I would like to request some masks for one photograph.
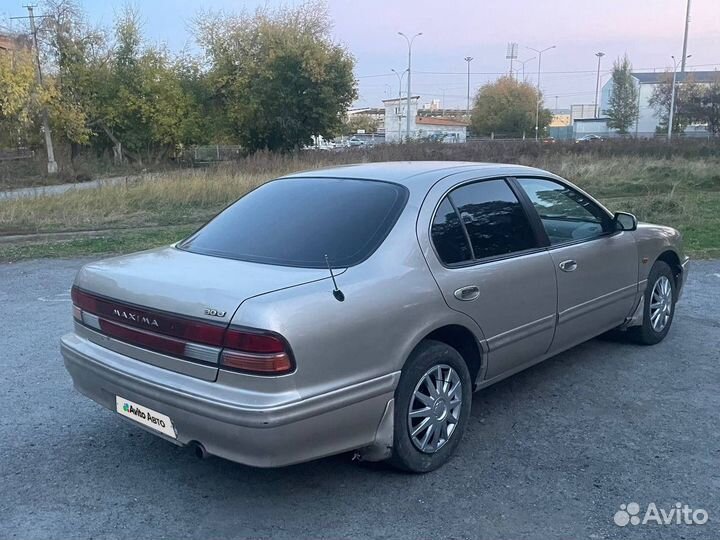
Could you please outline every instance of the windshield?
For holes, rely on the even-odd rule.
[[[399,184],[377,181],[322,178],[295,178],[270,182],[245,195],[189,238],[178,245],[180,249],[202,254],[269,264],[317,268],[326,266],[325,254],[333,267],[346,267],[360,263],[372,254],[382,242],[399,216],[407,199],[407,190]]]

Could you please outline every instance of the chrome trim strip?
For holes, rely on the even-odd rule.
[[[637,295],[637,284],[633,284],[605,294],[577,305],[570,307],[559,313],[558,323],[562,324],[574,319],[582,316],[596,309],[603,307],[621,299]]]
[[[216,358],[214,365],[203,364],[167,355],[139,347],[110,337],[95,331],[88,327],[76,322],[74,330],[76,334],[94,344],[134,360],[186,375],[213,382],[217,377],[218,367]]]
[[[202,361],[210,363],[218,363],[219,359],[220,348],[188,342],[185,347],[185,356],[187,356]]]
[[[100,318],[95,315],[85,311],[82,311],[82,322],[86,325],[98,330],[102,329],[100,328]]]
[[[531,322],[493,336],[487,340],[489,351],[495,351],[517,341],[525,339],[542,332],[553,328],[555,324],[556,313],[554,313]]]

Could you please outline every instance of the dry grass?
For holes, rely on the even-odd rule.
[[[351,162],[408,159],[447,159],[514,162],[547,169],[569,179],[595,195],[611,209],[633,211],[642,219],[676,226],[684,232],[691,250],[700,254],[720,254],[720,154],[684,153],[669,159],[654,151],[645,156],[623,154],[612,156],[606,145],[599,150],[580,148],[576,145],[490,144],[476,145],[427,145],[387,146],[353,152],[312,152],[288,156],[256,155],[234,164],[217,168],[181,170],[153,175],[125,184],[71,192],[58,196],[48,196],[0,202],[0,234],[198,224],[208,219],[243,194],[265,181],[289,172]]]

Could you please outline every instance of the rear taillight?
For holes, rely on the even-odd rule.
[[[294,363],[289,346],[283,337],[275,333],[252,329],[232,327],[153,311],[143,307],[125,304],[88,293],[73,286],[71,293],[73,304],[73,316],[80,323],[113,338],[161,353],[217,365],[219,353],[221,367],[260,375],[281,375],[294,371]]]
[[[279,375],[291,372],[294,368],[291,352],[285,340],[277,334],[230,327],[226,332],[223,350],[221,354],[221,366],[250,373],[273,375]]]

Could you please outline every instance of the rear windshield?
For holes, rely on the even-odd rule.
[[[316,178],[276,179],[245,195],[193,235],[177,246],[181,249],[202,254],[269,264],[317,268],[326,266],[325,254],[333,267],[344,267],[358,264],[371,255],[383,241],[399,216],[407,199],[407,190],[399,185],[380,181]]]

